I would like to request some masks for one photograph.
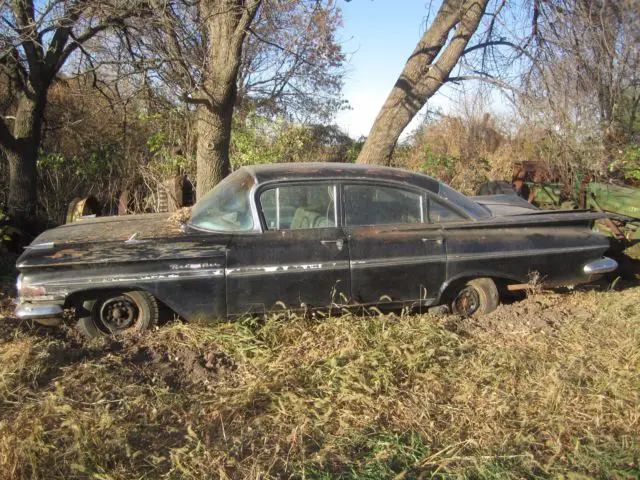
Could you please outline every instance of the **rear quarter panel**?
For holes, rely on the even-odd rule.
[[[600,258],[609,247],[609,239],[582,226],[513,226],[509,227],[477,228],[446,229],[444,233],[447,252],[447,281],[445,287],[460,278],[486,276],[499,278],[518,283],[528,283],[535,275],[546,284],[566,284],[579,283],[588,280],[581,269],[588,261]]]

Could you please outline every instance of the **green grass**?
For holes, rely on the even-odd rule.
[[[640,287],[618,292],[579,292],[565,295],[543,294],[500,309],[493,317],[472,322],[423,316],[343,316],[317,320],[287,315],[206,326],[174,323],[133,341],[82,343],[71,329],[49,333],[10,321],[2,323],[0,341],[0,478],[301,478],[311,479],[444,478],[494,479],[511,478],[637,478],[640,474]],[[534,318],[553,319],[539,324]]]

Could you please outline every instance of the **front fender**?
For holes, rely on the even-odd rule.
[[[67,307],[77,307],[83,303],[78,299],[95,298],[109,291],[144,290],[171,309],[178,315],[188,320],[203,318],[226,317],[225,257],[220,257],[203,260],[176,260],[169,262],[149,262],[112,265],[83,265],[50,269],[29,269],[23,271],[22,284],[39,293],[41,298],[25,298],[20,301],[36,302],[49,298],[54,299]]]

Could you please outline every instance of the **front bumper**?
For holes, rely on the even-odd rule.
[[[63,313],[63,309],[61,305],[57,304],[20,303],[15,310],[15,316],[20,319],[27,319],[31,320],[42,319],[58,319],[62,320]]]
[[[599,259],[592,261],[588,263],[583,266],[583,272],[588,275],[598,275],[611,272],[616,270],[619,264],[614,260],[608,257],[603,257]]]

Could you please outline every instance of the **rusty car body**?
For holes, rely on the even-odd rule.
[[[171,220],[166,213],[85,219],[41,233],[19,259],[17,316],[57,324],[65,309],[73,307],[81,329],[89,336],[148,328],[157,322],[158,305],[165,306],[184,319],[235,317],[285,308],[302,309],[363,306],[427,308],[444,304],[463,316],[489,311],[497,306],[500,291],[527,287],[534,275],[550,286],[584,283],[616,268],[616,261],[603,256],[609,248],[609,239],[590,229],[600,213],[584,211],[541,211],[515,196],[467,197],[431,177],[398,169],[374,166],[320,163],[316,164],[284,164],[244,167],[234,172],[195,205],[190,220],[182,224]]]

